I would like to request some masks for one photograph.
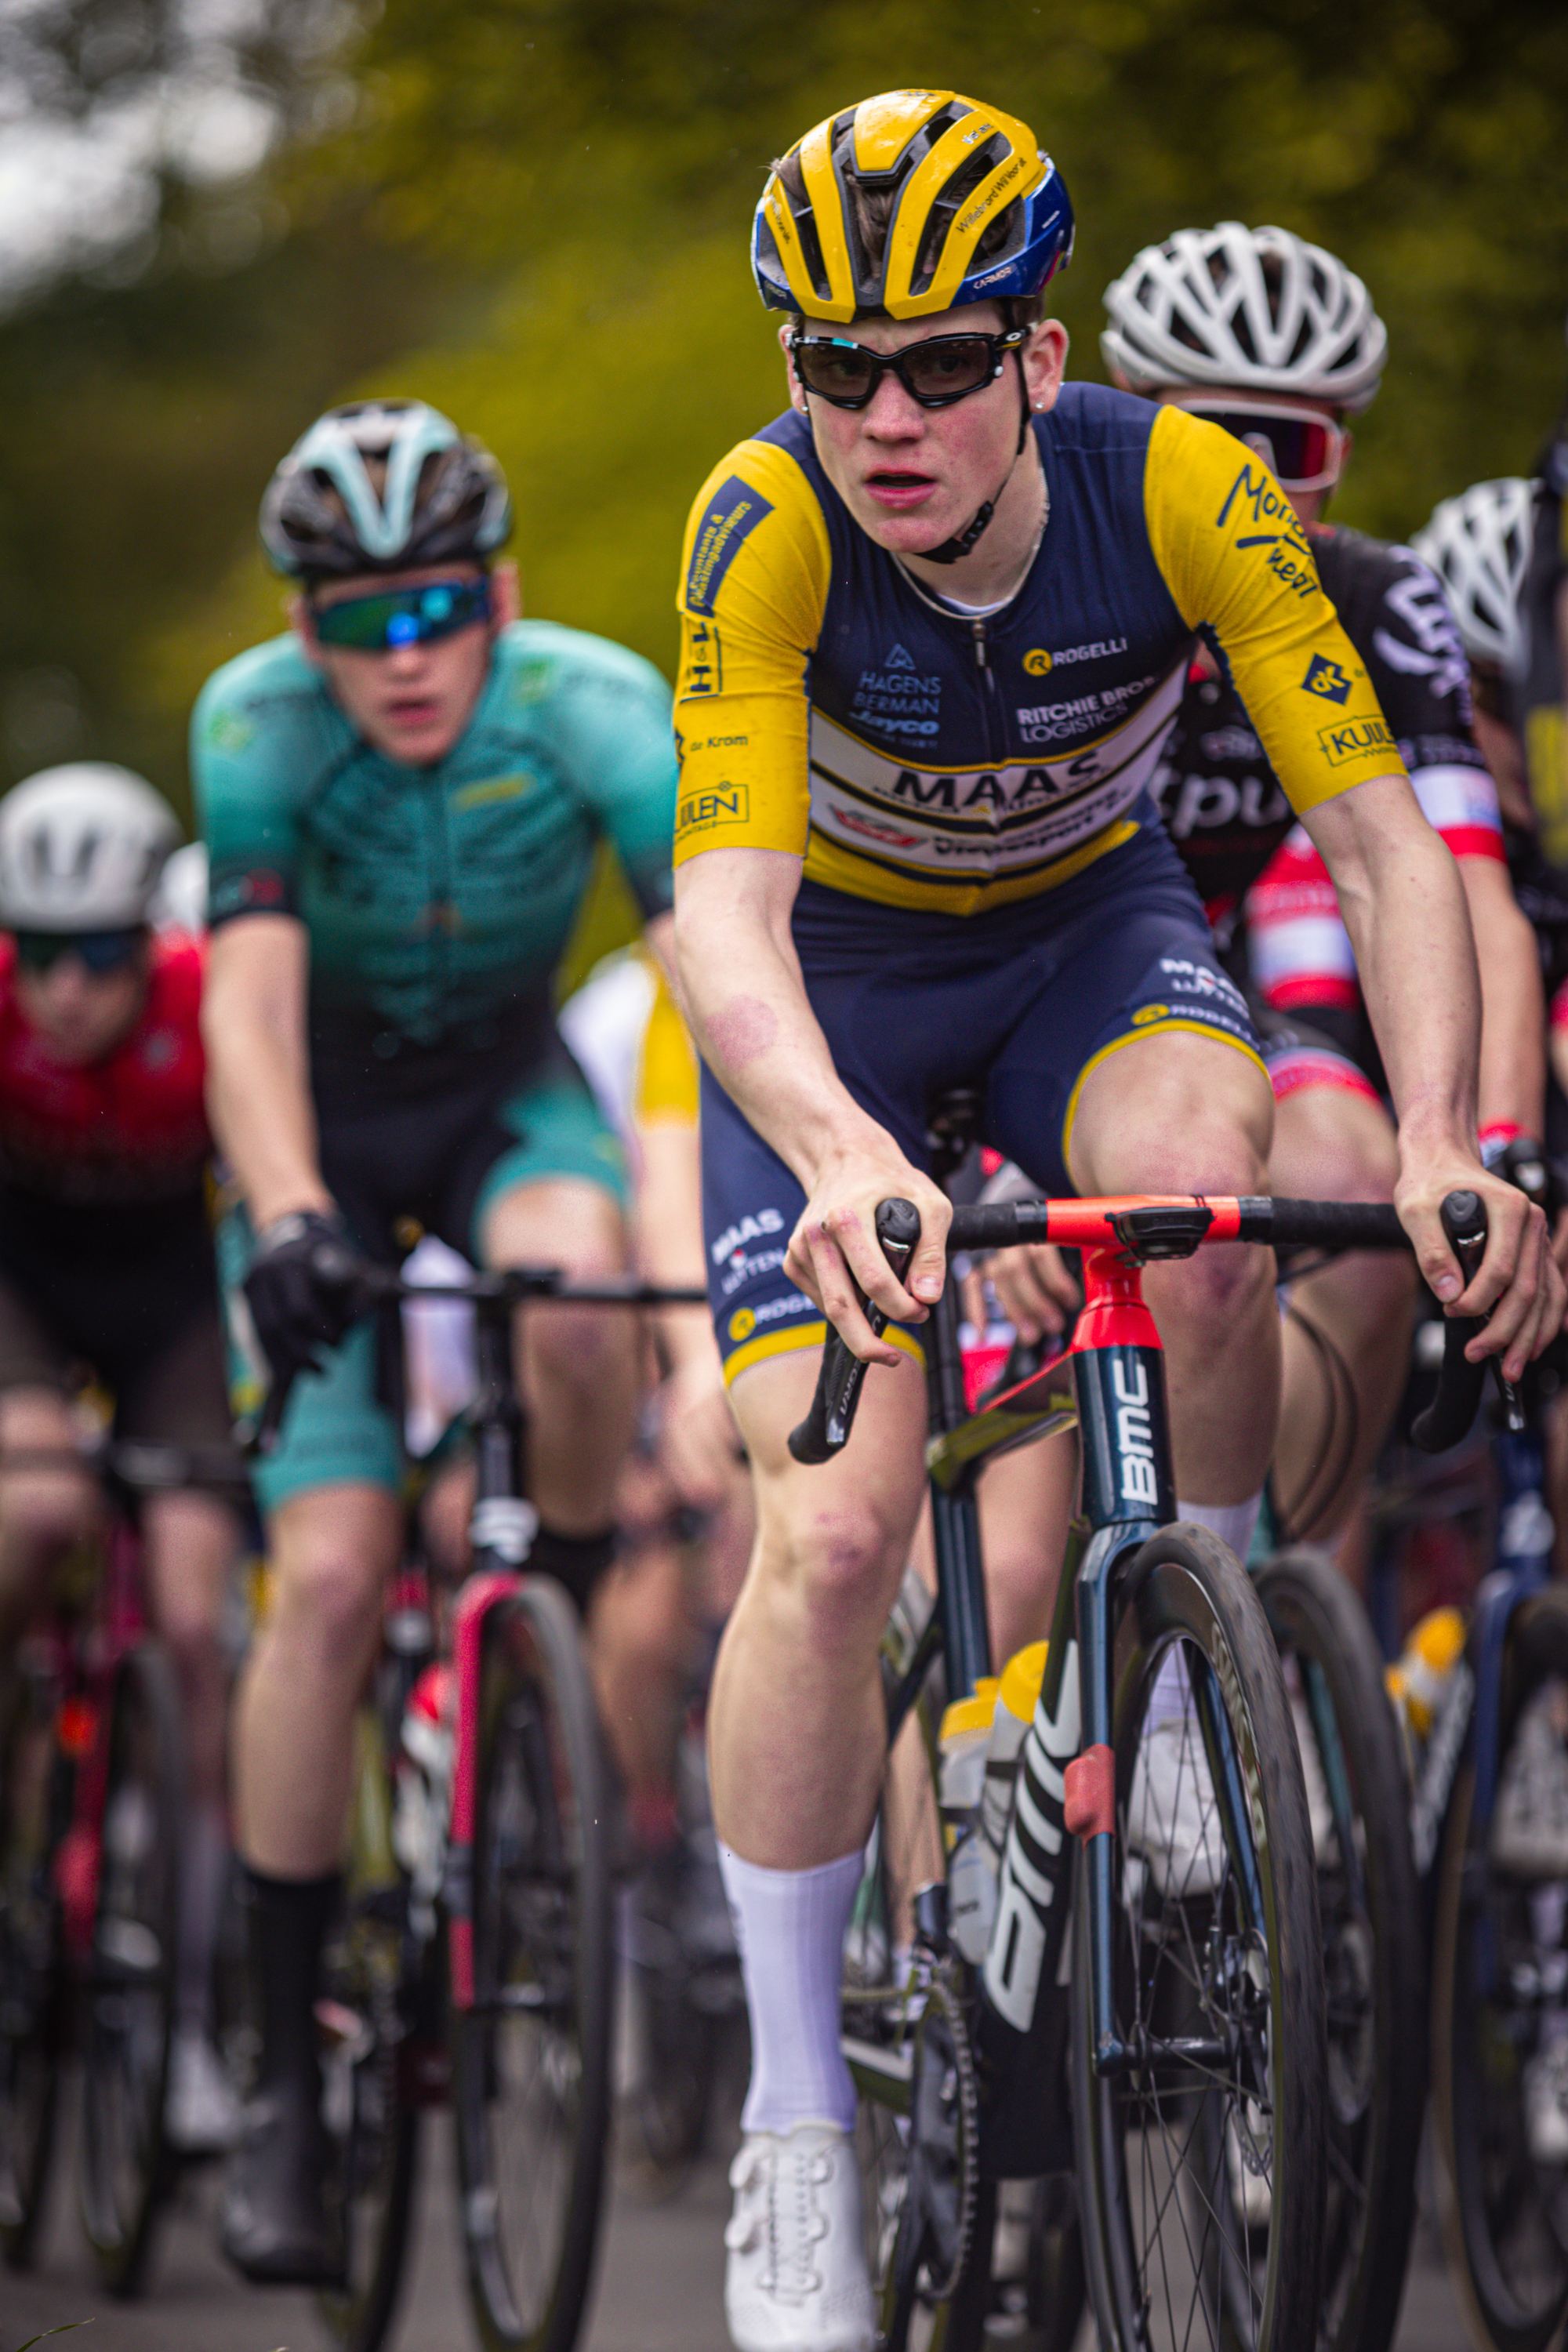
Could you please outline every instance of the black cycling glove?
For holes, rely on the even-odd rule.
[[[266,1227],[258,1237],[254,1259],[243,1285],[256,1332],[276,1381],[286,1388],[304,1370],[324,1370],[324,1351],[337,1344],[363,1307],[357,1280],[358,1262],[337,1215],[308,1211],[287,1213]]]

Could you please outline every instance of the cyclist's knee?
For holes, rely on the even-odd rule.
[[[814,1647],[828,1649],[878,1638],[900,1581],[910,1540],[905,1514],[882,1507],[874,1497],[842,1496],[772,1526],[759,1546],[758,1567]]]
[[[554,1307],[533,1313],[528,1333],[533,1376],[558,1394],[579,1401],[587,1409],[601,1396],[605,1384],[631,1373],[634,1343],[626,1317],[599,1308]]]
[[[275,1593],[270,1627],[294,1649],[311,1653],[331,1672],[355,1678],[377,1636],[387,1575],[395,1562],[396,1539],[387,1540],[396,1523],[388,1496],[388,1516],[350,1510],[339,1515],[313,1496],[317,1508],[279,1513],[272,1541]]]
[[[41,1461],[0,1470],[0,1535],[12,1578],[37,1576],[92,1531],[98,1514],[97,1490],[88,1469],[63,1459],[58,1467]],[[0,1466],[7,1456],[73,1453],[79,1441],[62,1401],[47,1392],[21,1390],[0,1395]]]

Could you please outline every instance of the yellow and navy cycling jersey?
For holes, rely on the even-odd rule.
[[[1404,771],[1366,671],[1321,586],[1310,549],[1278,485],[1254,455],[1215,425],[1095,385],[1068,384],[1052,412],[1032,419],[1050,499],[1047,530],[1026,583],[1006,607],[978,624],[934,601],[855,522],[817,462],[808,425],[793,410],[729,454],[703,487],[688,526],[680,597],[684,641],[676,713],[681,771],[675,863],[716,847],[758,846],[802,855],[808,880],[883,904],[965,916],[1049,889],[1158,819],[1147,791],[1179,701],[1194,631],[1215,644],[1294,809],[1300,814],[1374,775]]]

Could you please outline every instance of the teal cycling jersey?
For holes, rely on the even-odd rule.
[[[548,1004],[551,980],[570,936],[601,839],[611,842],[647,917],[668,908],[677,770],[668,687],[650,663],[607,641],[548,622],[524,621],[498,635],[487,683],[466,730],[445,760],[419,768],[387,759],[357,733],[292,635],[262,644],[218,669],[202,691],[192,719],[192,768],[199,820],[211,856],[210,920],[215,927],[251,914],[291,914],[309,929],[312,1037],[353,1034],[390,1058],[407,1046],[487,1045]]]

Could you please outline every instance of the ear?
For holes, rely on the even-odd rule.
[[[493,565],[489,574],[492,636],[519,619],[521,612],[520,575],[517,563],[511,560]]]
[[[1064,378],[1068,347],[1068,330],[1058,321],[1047,319],[1034,329],[1021,352],[1026,388],[1031,409],[1044,413],[1054,407]]]
[[[319,670],[325,670],[325,658],[314,627],[313,618],[308,598],[304,594],[296,593],[287,597],[285,608],[289,626],[298,640],[307,660]]]
[[[795,330],[792,323],[786,323],[778,329],[778,341],[785,358],[787,395],[792,406],[804,416],[808,415],[805,393],[797,377],[790,347]]]

